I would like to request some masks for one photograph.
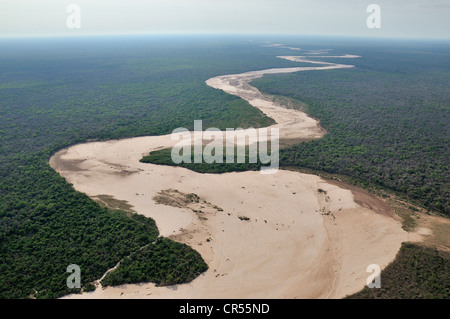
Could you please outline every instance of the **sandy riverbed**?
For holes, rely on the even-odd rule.
[[[209,266],[209,270],[190,283],[171,287],[156,287],[152,284],[127,285],[102,289],[80,295],[72,295],[67,298],[340,298],[360,290],[366,283],[368,264],[378,264],[383,268],[394,258],[402,242],[412,239],[412,235],[402,230],[400,222],[383,202],[362,191],[327,182],[317,176],[281,170],[274,174],[265,175],[255,171],[217,175],[195,173],[187,169],[139,163],[139,159],[152,150],[175,145],[169,135],[80,144],[58,152],[50,160],[51,166],[78,190],[91,196],[110,195],[119,200],[127,201],[136,212],[154,219],[162,235],[190,245],[201,254]],[[281,139],[302,139],[320,138],[325,133],[317,121],[298,111],[284,108],[263,95],[248,83],[253,79],[269,73],[280,73],[353,67],[349,65],[320,62],[322,66],[267,70],[215,77],[205,82],[210,86],[241,97],[275,120]],[[173,189],[186,193],[196,193],[205,203],[202,219],[189,208],[179,208],[158,204],[152,199],[159,191]],[[298,58],[288,57],[291,61],[311,62],[304,57]],[[212,206],[221,207],[220,212]]]

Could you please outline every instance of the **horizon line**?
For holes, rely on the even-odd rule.
[[[22,39],[57,38],[78,38],[101,37],[115,37],[138,36],[234,36],[238,37],[247,36],[283,37],[301,37],[336,38],[346,38],[372,40],[417,40],[440,41],[450,41],[450,37],[413,37],[391,36],[363,35],[340,35],[326,34],[274,33],[254,33],[250,32],[246,33],[230,32],[214,32],[210,33],[204,32],[127,32],[125,33],[115,32],[113,33],[103,33],[81,34],[37,34],[15,35],[0,35],[0,40],[9,39]]]

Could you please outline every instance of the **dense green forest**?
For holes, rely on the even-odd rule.
[[[307,113],[317,118],[328,133],[324,138],[283,149],[280,154],[280,167],[304,167],[332,173],[343,174],[399,192],[433,210],[450,215],[450,185],[449,181],[450,153],[450,54],[448,47],[431,49],[427,47],[400,50],[395,48],[366,50],[356,48],[350,52],[363,56],[357,59],[334,59],[337,63],[352,64],[357,68],[320,72],[301,72],[285,75],[270,75],[254,80],[251,84],[268,94],[286,96],[304,102]]]
[[[227,161],[226,150],[224,147],[222,153],[223,154],[222,159],[223,163],[216,163],[218,162],[208,163],[204,161],[198,163],[194,163],[195,153],[193,146],[191,150],[190,163],[182,162],[178,164],[175,164],[172,159],[172,148],[166,148],[150,152],[149,155],[143,157],[139,162],[156,164],[160,165],[177,166],[187,168],[193,171],[201,173],[216,173],[237,172],[253,170],[260,170],[262,166],[269,166],[270,162],[263,164],[258,156],[255,163],[250,162],[249,149],[248,145],[243,151],[243,163],[238,163],[238,151],[236,146],[234,150],[234,161],[229,163]],[[272,148],[268,144],[267,149],[269,150]],[[180,156],[183,156],[183,151],[180,151]]]
[[[145,246],[139,251],[130,255],[123,260],[118,268],[108,273],[101,282],[103,286],[136,283],[140,283],[148,281],[161,285],[170,285],[189,282],[208,269],[208,267],[199,254],[187,245],[175,242],[161,236],[152,244]]]
[[[199,255],[164,239],[156,240],[165,248],[157,251],[161,255],[155,263],[161,269],[151,268],[148,263],[155,256],[150,248],[158,235],[154,222],[141,216],[103,208],[86,196],[77,192],[49,166],[48,160],[54,152],[67,146],[91,140],[104,140],[134,136],[168,134],[177,127],[193,128],[194,119],[202,119],[204,127],[230,128],[267,126],[272,121],[238,98],[206,86],[204,81],[213,76],[268,68],[299,65],[274,56],[293,53],[283,48],[261,48],[259,42],[246,39],[220,38],[105,37],[99,38],[0,40],[0,298],[55,298],[78,290],[66,288],[67,265],[80,264],[82,286],[91,289],[91,282],[122,260],[121,266],[108,277],[118,283],[139,279],[161,283],[190,280],[205,268]],[[448,213],[448,164],[449,82],[448,47],[392,43],[388,45],[347,43],[342,47],[331,41],[307,41],[299,46],[313,48],[334,47],[336,53],[361,54],[363,58],[348,62],[357,65],[356,69],[310,72],[279,76],[266,76],[253,83],[265,92],[292,97],[307,103],[309,113],[319,119],[328,132],[325,138],[289,148],[281,153],[281,165],[307,167],[354,176],[401,192],[432,208]],[[190,270],[185,277],[177,275],[177,267]],[[166,262],[173,255],[179,257],[178,263]]]
[[[220,128],[235,127],[263,126],[271,121],[242,100],[206,86],[203,81],[213,76],[230,72],[241,72],[276,63],[281,67],[289,63],[273,58],[271,53],[259,54],[257,46],[246,48],[240,41],[192,39],[131,38],[43,39],[1,40],[0,51],[0,215],[0,298],[54,298],[78,290],[66,288],[67,265],[78,264],[81,268],[82,287],[101,277],[105,271],[143,246],[153,242],[157,233],[151,220],[110,211],[102,208],[86,196],[77,192],[49,166],[48,161],[52,153],[64,147],[93,139],[101,140],[144,135],[168,134],[176,127],[192,128],[195,119],[203,119],[203,124]],[[172,254],[169,246],[167,254]]]
[[[438,251],[434,249],[420,246],[408,243],[404,243],[397,254],[396,259],[383,270],[381,274],[381,289],[365,287],[362,291],[347,297],[351,299],[450,299],[450,254]]]

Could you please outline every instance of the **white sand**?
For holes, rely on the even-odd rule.
[[[357,204],[351,191],[326,182],[317,176],[281,170],[271,176],[256,172],[229,173],[220,175],[195,173],[186,169],[139,163],[139,159],[154,149],[174,146],[169,135],[80,144],[55,154],[50,161],[51,165],[78,190],[92,196],[107,194],[131,204],[136,212],[154,219],[162,235],[190,245],[201,254],[209,266],[209,270],[190,283],[171,287],[156,287],[152,284],[127,285],[97,290],[91,293],[67,296],[69,298],[339,298],[358,291],[366,284],[368,264],[378,264],[383,268],[394,258],[402,242],[408,240],[408,234],[401,229],[401,223],[381,204],[365,208]],[[253,79],[269,73],[280,73],[350,67],[346,65],[318,62],[324,67],[274,69],[216,77],[206,81],[208,85],[242,97],[276,121],[282,138],[320,138],[324,133],[317,121],[298,111],[286,109],[271,101],[248,83]],[[204,200],[221,207],[223,211],[207,211],[202,220],[190,210],[156,204],[152,199],[155,194],[164,189],[176,189],[185,193],[196,193]],[[249,221],[240,220],[239,216],[249,217]],[[309,61],[302,57],[302,62]]]

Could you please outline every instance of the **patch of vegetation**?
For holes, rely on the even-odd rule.
[[[106,207],[113,210],[121,210],[127,212],[133,212],[132,206],[126,201],[120,200],[115,199],[113,196],[109,195],[102,194],[94,197],[92,198],[102,207]]]
[[[51,205],[36,204],[35,211],[29,211],[25,214],[24,206],[8,210],[12,214],[17,214],[25,219],[20,229],[11,224],[13,215],[9,218],[3,218],[5,222],[0,233],[1,250],[0,279],[0,298],[22,298],[26,297],[41,298],[56,298],[69,293],[78,293],[80,289],[69,289],[66,285],[66,280],[69,275],[66,271],[67,266],[71,264],[79,264],[81,271],[81,286],[85,289],[89,283],[97,279],[109,268],[122,258],[132,252],[138,252],[139,248],[152,242],[157,238],[158,232],[154,221],[141,215],[133,214],[101,208],[84,194],[73,192],[69,185],[60,178],[59,187],[54,190],[62,204],[55,202]],[[62,209],[63,205],[67,205],[71,208]]]
[[[155,202],[159,204],[166,205],[174,207],[183,208],[187,207],[189,204],[193,203],[195,204],[200,202],[200,198],[197,194],[193,193],[186,194],[179,191],[175,189],[170,189],[166,190],[163,190],[159,192],[152,198]]]
[[[433,249],[409,243],[403,243],[401,248],[394,261],[385,268],[381,273],[381,288],[371,288],[366,287],[361,291],[346,298],[353,299],[450,299],[450,254]]]
[[[88,284],[84,286],[83,291],[84,292],[90,292],[95,291],[96,287],[94,284],[90,283],[88,283]]]
[[[186,195],[187,200],[192,203],[199,203],[200,199],[200,198],[197,194],[193,193],[190,193]]]
[[[106,275],[100,283],[104,286],[114,286],[124,284],[151,282],[155,283],[159,286],[164,286],[190,282],[209,268],[198,253],[187,245],[178,243],[159,236],[155,243],[146,246],[139,251],[125,258],[116,269]]]
[[[183,162],[176,164],[172,159],[172,149],[170,148],[162,149],[150,152],[149,155],[143,157],[139,162],[163,165],[183,167],[199,173],[217,173],[217,174],[230,172],[253,171],[259,170],[264,166],[269,166],[271,162],[264,164],[261,162],[259,156],[256,157],[256,163],[250,163],[251,156],[250,155],[250,147],[246,146],[243,152],[244,155],[241,161],[243,163],[238,163],[238,147],[234,147],[234,155],[232,161],[227,161],[226,148],[224,147],[222,151],[222,163],[215,162],[209,163],[202,159],[201,163],[194,163],[195,155],[194,147],[191,148],[190,162]],[[183,156],[183,150],[180,150],[180,156]],[[268,144],[267,149],[271,150],[270,144]],[[211,153],[215,156],[215,151]],[[204,150],[205,146],[201,148]],[[270,157],[270,151],[268,155]]]

